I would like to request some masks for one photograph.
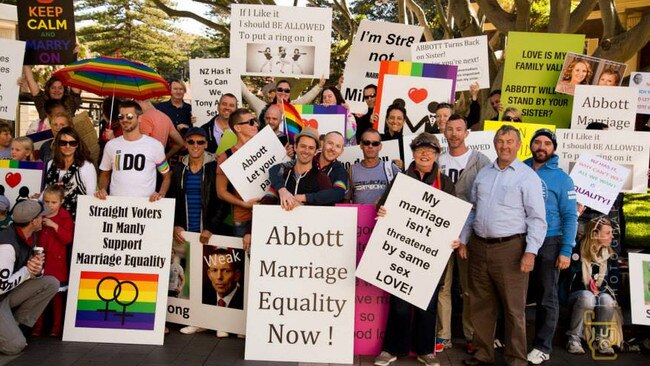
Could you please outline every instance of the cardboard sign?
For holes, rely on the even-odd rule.
[[[349,363],[353,362],[353,342],[354,312],[356,232],[357,213],[355,209],[346,207],[318,207],[302,206],[286,212],[279,206],[254,205],[253,212],[251,266],[248,302],[245,360],[258,360],[296,362]]]
[[[632,324],[650,325],[650,254],[630,253],[629,254],[630,297],[631,307]]]
[[[241,100],[241,89],[240,72],[237,64],[230,59],[189,59],[190,75],[190,82],[192,99],[191,103],[192,107],[192,114],[196,117],[198,121],[207,121],[218,114],[217,107],[219,100],[223,94],[229,93],[234,95],[239,100]]]
[[[313,105],[294,105],[294,106],[300,115],[305,125],[316,128],[321,135],[334,131],[338,132],[345,136],[348,112],[345,107],[338,105],[331,106]],[[283,121],[279,127],[280,131],[285,131],[284,122]]]
[[[169,295],[167,309],[167,321],[245,335],[245,309],[248,281],[248,257],[243,249],[242,238],[213,235],[207,245],[203,245],[199,240],[200,233],[183,232],[184,243],[174,242],[169,282]],[[221,271],[230,271],[233,275],[220,277],[215,274]],[[220,306],[218,300],[222,295],[230,301]]]
[[[163,199],[151,203],[147,198],[125,197],[109,197],[105,200],[83,195],[78,197],[77,215],[63,338],[64,341],[140,344],[163,344],[170,264],[174,209],[174,199]]]
[[[577,85],[575,91],[571,124],[571,129],[585,129],[591,123],[597,122],[607,124],[611,130],[617,130],[634,131],[636,117],[638,98],[638,90],[631,88],[624,88],[616,86],[605,86]]]
[[[389,106],[398,102],[404,104],[408,119],[405,123],[403,133],[410,134],[424,131],[424,127],[435,115],[435,109],[438,103],[444,102],[453,104],[458,66],[427,64],[411,62],[382,61],[380,65],[379,80],[375,109],[379,116],[377,131],[384,132],[386,115]]]
[[[20,89],[16,84],[17,80],[22,74],[23,56],[25,52],[25,42],[5,39],[0,39],[0,47],[3,51],[3,55],[0,58],[0,118],[12,121],[16,121],[16,110],[18,103],[18,97]]]
[[[646,72],[634,72],[630,74],[630,78],[629,87],[634,88],[638,88],[638,96],[637,113],[642,114],[650,114],[650,73]]]
[[[344,99],[348,102],[351,112],[363,114],[367,113],[367,106],[363,99],[363,88],[368,85],[377,85],[379,77],[379,63],[384,60],[401,61],[410,61],[410,47],[421,38],[423,31],[421,26],[410,25],[362,19],[358,27],[346,63],[344,73],[344,81],[342,92]]]
[[[39,161],[32,162],[28,161],[4,160],[0,160],[0,194],[4,195],[10,202],[10,210],[19,200],[29,199],[33,194],[41,192],[42,177],[44,169],[43,162]]]
[[[17,9],[19,32],[18,32],[20,40],[26,41],[24,64],[29,65],[54,65],[69,64],[76,61],[76,56],[73,52],[76,46],[74,8],[72,0],[22,0],[18,2]]]
[[[242,66],[242,74],[254,76],[306,77],[329,78],[330,66],[330,56],[332,9],[327,7],[287,7],[267,5],[246,5],[232,4],[231,9],[230,53],[232,61]]]
[[[496,131],[503,125],[510,125],[517,128],[519,130],[521,138],[521,144],[518,155],[518,159],[522,161],[532,156],[532,153],[530,149],[530,143],[535,132],[540,129],[548,129],[555,132],[557,126],[553,125],[526,123],[503,121],[490,121],[486,120],[484,124],[484,131]]]
[[[619,164],[631,171],[622,187],[622,192],[647,193],[647,181],[648,161],[650,154],[650,133],[638,131],[626,131],[578,130],[558,129],[556,133],[558,146],[556,152],[559,157],[559,167],[569,174],[581,154],[586,153],[595,155],[614,163]]]
[[[422,309],[427,309],[436,288],[452,252],[451,243],[457,239],[471,209],[471,204],[409,177],[399,173],[384,205],[387,211],[386,216],[378,220],[357,270],[358,277]]]
[[[476,81],[483,88],[490,88],[488,54],[488,42],[486,34],[481,36],[458,38],[419,43],[414,44],[411,48],[411,57],[412,61],[434,64],[451,65],[458,65],[458,72],[456,82],[456,91],[463,91],[469,90],[469,86]]]
[[[363,160],[363,152],[361,149],[361,144],[356,146],[350,146],[346,148],[338,159],[344,166],[348,172],[351,166]],[[388,141],[382,141],[382,148],[379,154],[379,159],[382,161],[392,161],[400,158],[399,140],[390,140]]]
[[[622,166],[583,152],[575,163],[570,175],[574,183],[578,203],[585,205],[604,214],[608,214],[630,172],[630,170]]]
[[[286,151],[270,126],[266,126],[247,143],[220,165],[222,169],[244,201],[262,197],[270,186],[269,173],[269,169],[273,166],[287,160]]]
[[[532,123],[552,123],[559,127],[566,127],[570,126],[572,102],[569,96],[555,92],[555,88],[563,63],[568,52],[581,52],[584,46],[584,35],[523,32],[512,32],[508,32],[508,56],[505,61],[501,102],[504,107],[512,106],[518,108],[522,113],[524,121]]]

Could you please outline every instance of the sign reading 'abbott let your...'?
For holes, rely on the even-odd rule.
[[[471,208],[470,204],[433,187],[400,173],[396,178],[385,204],[386,216],[378,220],[357,270],[358,277],[422,309],[427,308],[452,252],[451,243],[458,238]]]
[[[239,100],[241,100],[241,93],[240,74],[235,62],[228,59],[192,59],[189,61],[190,69],[190,83],[192,91],[192,112],[200,124],[203,124],[218,114],[217,105],[222,95],[228,93],[232,94]]]

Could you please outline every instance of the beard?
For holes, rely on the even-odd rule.
[[[538,151],[533,152],[533,158],[536,163],[544,163],[548,161],[553,156],[552,152],[551,154],[547,154],[546,152],[541,150],[536,150]]]

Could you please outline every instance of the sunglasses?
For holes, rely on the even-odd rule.
[[[290,93],[291,91],[291,89],[287,88],[283,88],[279,87],[275,89],[277,90],[275,91],[279,92]]]
[[[505,116],[501,119],[504,121],[521,122],[522,122],[521,118],[508,116]]]
[[[371,98],[376,98],[376,94],[371,94],[373,95],[364,95],[363,98],[365,100],[367,100]]]
[[[368,146],[379,147],[377,146],[381,145],[381,141],[375,141],[363,140],[362,139],[361,144],[365,146]]]
[[[79,145],[79,142],[75,140],[68,141],[64,140],[59,140],[58,145],[58,146],[63,147],[65,146],[76,147]]]
[[[137,116],[133,115],[135,114],[129,113],[125,115],[121,114],[118,114],[118,119],[121,120],[125,119],[129,120],[129,121],[134,119]]]
[[[239,125],[248,124],[249,126],[253,126],[258,124],[259,123],[256,118],[251,118],[250,120],[238,123],[236,124]]]
[[[190,139],[186,141],[188,145],[197,145],[201,146],[206,144],[208,142],[205,140],[196,140]]]

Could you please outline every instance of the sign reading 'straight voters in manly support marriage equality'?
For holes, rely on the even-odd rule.
[[[459,236],[471,208],[470,204],[433,187],[400,173],[396,178],[384,206],[387,212],[385,217],[378,220],[357,270],[358,277],[422,309],[427,309],[432,296],[452,252],[451,245]]]
[[[245,360],[258,360],[296,362],[353,363],[355,277],[354,276],[357,239],[356,231],[357,209],[349,207],[318,207],[302,206],[286,212],[279,206],[255,205],[253,209],[252,244],[248,299]]]
[[[123,197],[108,197],[105,201],[86,195],[79,196],[72,257],[63,340],[68,341],[163,345],[173,231],[174,199],[163,199],[151,203],[147,198]]]

